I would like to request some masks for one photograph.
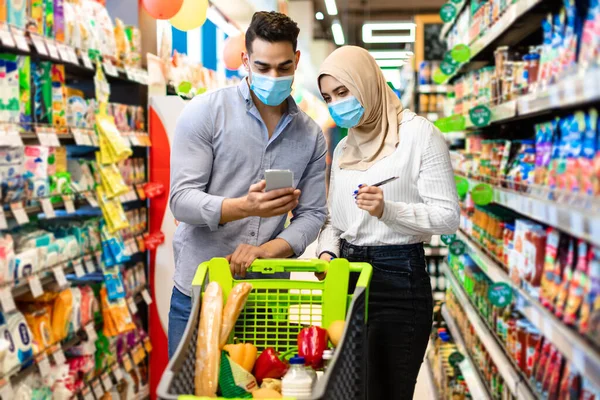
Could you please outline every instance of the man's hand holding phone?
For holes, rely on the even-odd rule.
[[[298,204],[301,191],[291,187],[289,188],[277,189],[265,192],[266,181],[262,179],[259,183],[251,185],[248,193],[244,198],[243,206],[248,216],[257,216],[266,218],[283,215],[294,209]]]

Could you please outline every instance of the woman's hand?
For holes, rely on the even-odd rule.
[[[327,262],[331,262],[331,259],[332,261],[334,257],[327,253],[323,253],[320,257],[320,259],[325,261]],[[327,272],[326,271],[321,273],[315,272],[315,275],[318,279],[320,281],[324,280],[326,276]]]
[[[360,185],[356,195],[356,203],[359,208],[368,212],[373,217],[381,218],[383,214],[384,208],[385,203],[382,189],[380,187],[368,186],[364,184]]]

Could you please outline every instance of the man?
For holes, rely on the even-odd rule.
[[[300,110],[290,94],[294,75],[301,55],[296,46],[299,29],[296,23],[286,16],[275,12],[259,12],[254,15],[246,34],[246,53],[242,54],[243,63],[249,74],[237,87],[224,88],[195,98],[186,106],[178,120],[172,149],[170,207],[179,224],[174,238],[175,272],[169,319],[169,357],[173,355],[186,327],[191,308],[191,282],[199,264],[214,257],[228,257],[233,273],[240,277],[252,277],[245,271],[256,258],[284,258],[301,255],[309,243],[315,240],[326,217],[325,172],[326,143],[319,126]],[[264,172],[268,169],[293,170],[295,187],[265,192]],[[289,210],[293,215],[291,225],[283,229]]]

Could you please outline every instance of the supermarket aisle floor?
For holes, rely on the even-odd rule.
[[[415,400],[433,400],[434,397],[429,388],[428,375],[425,364],[423,364],[419,373],[416,386],[415,391],[413,398]],[[316,243],[313,243],[307,248],[305,252],[300,258],[314,258],[316,249]],[[292,279],[305,279],[310,280],[315,278],[313,274],[296,273],[292,273]]]

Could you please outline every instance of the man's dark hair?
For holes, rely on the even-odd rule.
[[[267,12],[261,11],[254,14],[245,36],[246,48],[248,53],[252,53],[252,44],[256,37],[271,43],[278,42],[292,42],[294,53],[297,48],[297,40],[300,30],[297,23],[284,14],[276,12]]]

